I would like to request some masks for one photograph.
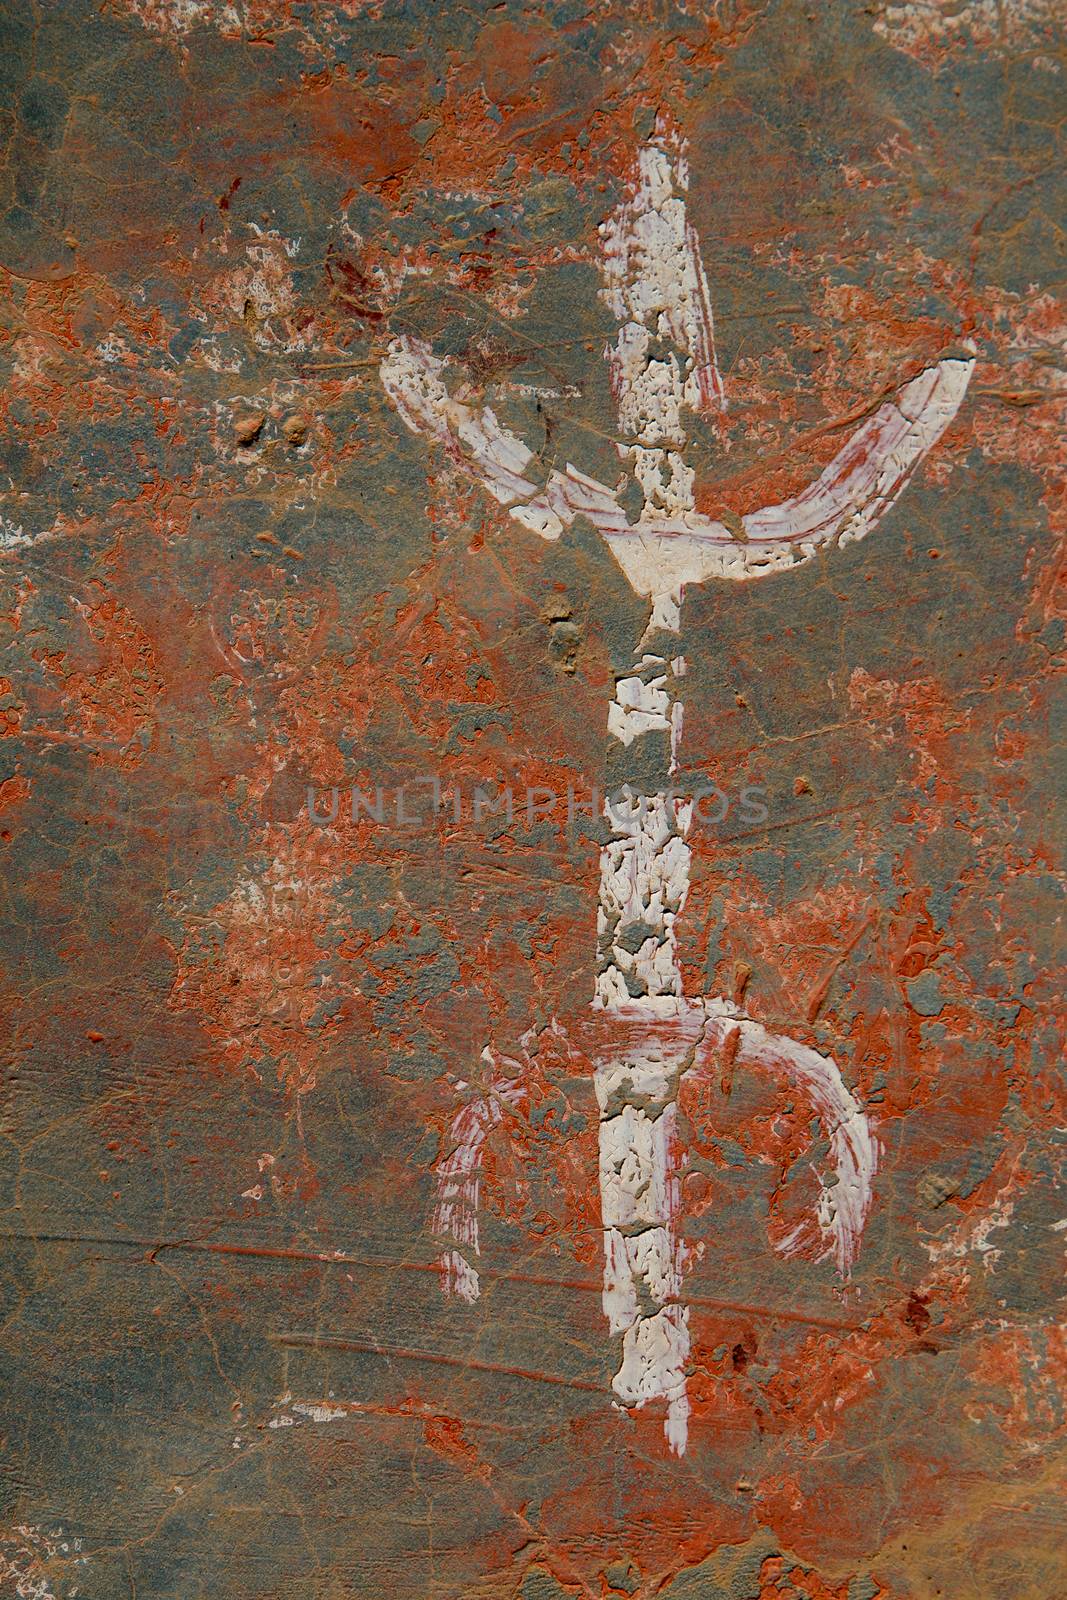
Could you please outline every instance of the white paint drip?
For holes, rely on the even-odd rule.
[[[295,1413],[315,1423],[328,1423],[345,1419],[348,1414],[345,1409],[325,1404],[319,1404],[296,1402],[292,1408]]]
[[[646,732],[659,730],[670,731],[670,700],[665,690],[666,676],[665,672],[645,682],[639,675],[617,679],[614,699],[609,707],[608,731],[625,746],[629,746],[635,738]]]
[[[282,1411],[268,1422],[267,1427],[274,1431],[290,1428],[297,1425],[300,1419],[318,1424],[325,1424],[343,1420],[352,1415],[351,1407],[329,1403],[333,1395],[331,1390],[329,1399],[321,1402],[303,1401],[292,1401],[291,1393],[287,1391],[275,1403],[275,1407],[290,1406],[289,1411]],[[239,1444],[237,1439],[235,1447]]]

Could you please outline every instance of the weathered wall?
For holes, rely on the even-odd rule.
[[[1057,1533],[1063,1398],[1060,998],[1054,808],[1063,747],[1054,712],[1058,541],[1064,532],[1063,35],[1045,1],[521,1],[6,0],[2,44],[0,567],[4,1326],[0,1594],[40,1600],[329,1600],[664,1595],[671,1600],[1047,1600],[1067,1587]],[[597,1124],[586,1017],[595,974],[599,819],[567,817],[566,794],[617,780],[604,714],[648,614],[588,519],[546,544],[488,497],[463,459],[404,425],[379,370],[390,339],[427,340],[466,400],[486,399],[545,464],[620,477],[597,243],[659,114],[689,145],[688,215],[702,243],[727,411],[690,419],[697,510],[726,524],[802,490],[890,389],[954,350],[978,354],[960,410],[877,529],[790,572],[691,590],[674,647],[686,657],[683,782],[714,781],[734,802],[722,822],[693,823],[690,891],[677,942],[686,995],[732,995],[754,1021],[834,1059],[876,1133],[880,1154],[861,1251],[846,1281],[810,1221],[829,1140],[793,1089],[722,1056],[681,1088],[677,1136],[690,1331],[688,1449],[668,1450],[661,1409],[612,1406],[618,1352],[602,1313]],[[522,1062],[521,1098],[504,1104],[481,1152],[480,1297],[443,1296],[430,1216],[458,1105],[476,1105],[487,1045]],[[429,772],[465,796],[459,819],[315,826],[305,789],[396,784]],[[545,818],[472,816],[475,784],[545,785],[561,803]],[[766,820],[741,815],[744,784],[766,791]]]

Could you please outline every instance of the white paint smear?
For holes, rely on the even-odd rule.
[[[472,1304],[480,1295],[480,1283],[474,1260],[480,1255],[479,1202],[483,1150],[488,1133],[499,1123],[505,1106],[514,1106],[520,1097],[521,1069],[516,1061],[498,1057],[487,1047],[481,1057],[493,1074],[488,1091],[462,1107],[453,1120],[450,1131],[450,1150],[436,1168],[435,1200],[431,1220],[431,1232],[447,1243],[439,1258],[443,1290]],[[510,1077],[500,1071],[501,1063],[512,1070]]]

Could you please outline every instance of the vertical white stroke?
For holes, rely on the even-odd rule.
[[[642,521],[683,517],[695,509],[693,469],[686,463],[684,410],[704,411],[724,405],[722,381],[716,364],[710,296],[696,235],[686,216],[687,168],[682,144],[660,124],[655,140],[642,149],[626,197],[600,229],[604,297],[620,324],[616,341],[606,351],[620,421],[620,453],[629,460],[644,498]]]
[[[655,139],[641,150],[627,195],[600,230],[604,295],[620,326],[606,353],[618,412],[621,456],[629,461],[643,498],[642,524],[683,517],[695,510],[693,469],[685,462],[686,412],[723,404],[722,384],[715,362],[710,299],[697,241],[686,214],[687,174],[683,146],[660,125]],[[686,1368],[690,1352],[688,1312],[682,1301],[683,1252],[676,1232],[679,1197],[676,1151],[677,1092],[682,1062],[678,1038],[632,1035],[596,1061],[594,1079],[599,1108],[599,1181],[604,1242],[603,1303],[611,1332],[623,1342],[613,1387],[623,1405],[636,1409],[651,1401],[666,1401],[665,1436],[672,1452],[685,1453],[689,1419]],[[606,805],[610,836],[601,850],[595,1009],[640,1015],[683,1000],[674,929],[690,888],[689,806],[662,792]],[[608,716],[608,733],[626,747],[654,736],[668,735],[671,769],[675,766],[682,705],[673,696],[671,678],[685,670],[645,652],[616,684]],[[652,624],[677,627],[677,610],[668,605]]]
[[[431,1231],[444,1245],[439,1257],[442,1291],[472,1303],[480,1296],[480,1282],[476,1262],[480,1254],[479,1207],[484,1145],[490,1132],[500,1122],[504,1109],[516,1105],[521,1097],[521,1068],[514,1060],[497,1057],[488,1046],[481,1055],[492,1074],[487,1091],[464,1105],[451,1120],[448,1152],[436,1166]],[[513,1070],[508,1076],[500,1071],[501,1064]]]

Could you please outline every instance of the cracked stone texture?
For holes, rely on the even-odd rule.
[[[1043,0],[896,2],[359,0],[7,0],[1,7],[0,753],[3,1339],[0,1595],[17,1600],[424,1600],[544,1600],[613,1594],[686,1600],[1044,1600],[1067,1589],[1060,1532],[1064,1417],[1061,887],[1055,807],[1064,782],[1057,549],[1064,531],[1063,88],[1067,59],[1060,8]],[[617,1355],[602,1316],[593,1075],[548,1024],[584,1017],[595,976],[598,821],[567,814],[566,793],[608,783],[604,711],[646,617],[605,548],[580,520],[552,547],[520,529],[396,416],[378,376],[389,337],[422,337],[539,457],[613,483],[619,475],[596,237],[661,109],[689,140],[689,214],[702,240],[729,409],[690,433],[697,509],[735,519],[810,482],[874,395],[968,337],[979,363],[959,416],[876,534],[791,574],[692,592],[683,611],[686,776],[732,798],[726,818],[692,827],[692,884],[678,939],[686,993],[731,993],[743,969],[747,1013],[833,1057],[877,1124],[884,1151],[860,1257],[846,1286],[827,1262],[778,1252],[816,1195],[808,1109],[784,1088],[735,1067],[730,1085],[683,1086],[678,1119],[691,1159],[681,1188],[692,1340],[689,1452],[669,1455],[654,1408],[630,1415],[609,1404]],[[458,1094],[476,1091],[483,1043],[508,1051],[530,1028],[528,1105],[492,1129],[482,1179],[480,1299],[442,1298],[427,1217]],[[551,816],[395,822],[395,786],[428,772],[459,788],[542,785],[563,799]],[[307,785],[388,791],[387,820],[313,824]],[[743,785],[766,790],[767,823],[740,819]]]

